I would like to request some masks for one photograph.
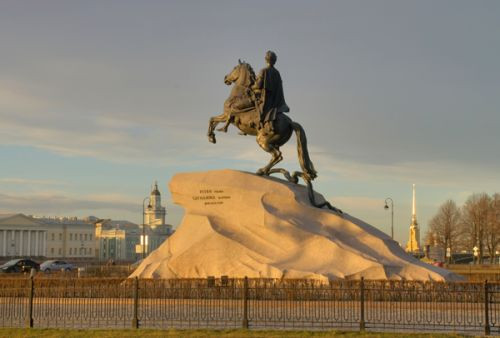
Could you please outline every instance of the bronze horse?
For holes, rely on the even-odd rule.
[[[247,63],[239,61],[230,73],[224,77],[224,82],[228,85],[233,84],[232,90],[224,105],[224,113],[209,119],[208,136],[210,142],[216,143],[215,129],[219,123],[224,122],[225,126],[217,130],[226,132],[230,123],[235,126],[242,132],[239,134],[256,136],[256,141],[262,149],[271,154],[272,158],[266,166],[258,169],[257,174],[267,176],[273,173],[281,173],[291,182],[298,183],[298,178],[302,177],[309,187],[309,197],[312,204],[318,207],[327,206],[331,209],[341,213],[340,209],[333,208],[328,202],[317,204],[314,199],[314,194],[311,181],[317,177],[317,173],[309,156],[305,131],[299,123],[292,121],[286,114],[278,113],[271,129],[261,125],[258,99],[251,88],[255,80],[255,74],[251,66]],[[290,138],[294,131],[296,135],[297,141],[298,158],[302,171],[295,171],[292,175],[285,169],[273,167],[283,159],[280,149]]]
[[[282,113],[278,113],[272,131],[265,128],[259,128],[260,117],[254,95],[251,88],[255,79],[255,75],[250,65],[244,62],[240,62],[229,74],[225,76],[224,81],[228,86],[234,83],[229,97],[225,105],[223,114],[210,118],[208,133],[209,141],[215,143],[216,141],[214,131],[219,122],[223,122],[230,123],[236,126],[243,134],[255,136],[258,144],[264,150],[272,155],[270,162],[264,167],[258,170],[256,174],[263,175],[268,175],[274,172],[285,172],[281,169],[272,171],[272,168],[283,159],[282,154],[279,148],[285,144],[290,138],[293,132],[296,132],[297,139],[299,160],[302,172],[295,172],[290,179],[296,183],[298,182],[298,176],[302,176],[306,180],[312,181],[317,175],[308,153],[306,135],[300,124],[294,122],[286,115]],[[251,106],[242,109],[242,111],[234,112],[228,104],[235,101],[242,102],[251,102]],[[225,131],[227,126],[220,130]]]

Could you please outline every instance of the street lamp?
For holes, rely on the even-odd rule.
[[[145,248],[146,246],[145,224],[145,209],[144,205],[147,199],[148,201],[149,197],[148,195],[147,197],[145,197],[142,204],[143,210],[143,215],[142,234],[142,240],[140,241],[142,252],[142,258],[144,259],[146,256]],[[150,203],[151,202],[148,202],[148,206]]]
[[[392,198],[389,197],[385,199],[385,204],[384,209],[389,209],[388,202],[389,200],[391,203],[391,238],[394,239],[394,229],[393,225],[394,217],[394,203],[392,199]]]
[[[478,264],[478,260],[479,248],[476,246],[474,246],[473,251],[474,260],[475,264]]]

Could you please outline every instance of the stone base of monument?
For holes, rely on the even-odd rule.
[[[316,208],[310,205],[306,187],[275,178],[258,176],[251,173],[229,170],[219,170],[193,173],[181,173],[174,176],[170,184],[173,201],[185,208],[185,215],[177,231],[157,249],[148,256],[130,277],[151,278],[199,278],[227,276],[231,278],[266,278],[313,279],[325,281],[336,279],[354,279],[431,280],[435,281],[460,280],[459,276],[444,269],[423,263],[409,255],[387,235],[366,223],[347,214],[340,215],[330,210]],[[316,194],[316,201],[324,201],[323,196]]]

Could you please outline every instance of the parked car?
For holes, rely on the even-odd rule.
[[[13,259],[0,266],[0,271],[8,273],[13,272],[28,272],[32,270],[33,269],[38,270],[40,269],[40,265],[34,261],[29,259]]]
[[[75,269],[74,265],[61,260],[50,260],[43,262],[40,266],[40,270],[44,272],[59,271],[71,271]]]

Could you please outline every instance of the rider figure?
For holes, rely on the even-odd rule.
[[[257,95],[260,95],[259,111],[260,115],[260,128],[266,128],[269,132],[273,132],[273,121],[276,119],[277,113],[285,112],[289,112],[289,108],[285,102],[281,77],[279,71],[273,66],[276,62],[277,58],[276,54],[272,51],[267,51],[265,57],[267,67],[261,70],[252,88]]]

